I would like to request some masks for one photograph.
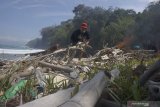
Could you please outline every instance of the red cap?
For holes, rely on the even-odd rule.
[[[85,22],[81,24],[81,28],[87,29],[88,28],[88,24]]]

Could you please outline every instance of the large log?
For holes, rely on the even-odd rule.
[[[31,102],[25,104],[18,107],[57,107],[61,104],[65,102],[69,99],[70,99],[71,95],[71,92],[75,89],[73,88],[68,88],[70,89],[62,90],[58,91],[57,93],[46,96]]]
[[[71,99],[71,93],[73,93],[74,89],[75,88],[71,88],[64,90],[58,91],[57,93],[49,95],[44,97],[31,102],[25,104],[19,107],[78,107],[80,106],[78,105],[83,105],[79,107],[95,107],[94,106],[96,103],[101,94],[102,91],[105,85],[106,80],[105,77],[106,77],[104,73],[105,72],[99,72],[93,79],[88,82],[81,85],[80,88],[79,92]],[[73,102],[73,106],[72,105]]]
[[[71,94],[73,93],[74,89],[75,88],[67,88],[69,89],[61,90],[53,94],[43,97],[33,101],[20,106],[18,107],[57,107],[71,98]],[[80,85],[80,91],[82,87],[83,88],[87,83]]]
[[[59,90],[59,91],[53,94],[46,96],[30,102],[20,106],[18,107],[57,107],[63,103],[64,103],[71,98],[71,94],[74,90],[74,88],[70,88],[63,90]],[[82,84],[80,87],[80,91],[81,89],[82,88],[88,83],[84,83],[86,84]]]
[[[57,107],[94,107],[97,101],[101,95],[102,91],[105,86],[106,81],[104,72],[99,72],[96,76],[85,85],[74,97],[63,104]]]
[[[41,61],[38,63],[42,66],[51,68],[56,70],[68,72],[69,73],[75,71],[75,70],[67,66],[55,65],[45,62]]]
[[[160,71],[160,60],[158,60],[158,61],[147,70],[146,70],[142,76],[140,78],[140,86],[142,86],[148,81],[151,76],[152,76],[156,73]]]

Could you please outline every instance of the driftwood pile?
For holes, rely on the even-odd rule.
[[[8,79],[8,82],[13,86],[17,84],[22,80],[28,81],[33,78],[38,86],[38,91],[40,91],[36,96],[34,101],[23,105],[23,103],[27,103],[22,99],[24,99],[22,94],[16,94],[21,92],[17,90],[15,96],[4,100],[6,103],[18,97],[20,99],[18,103],[22,107],[53,107],[94,107],[96,103],[100,97],[102,92],[108,81],[113,80],[118,76],[120,72],[116,69],[111,72],[105,71],[105,67],[114,64],[119,63],[124,64],[126,60],[137,58],[145,58],[153,55],[147,54],[151,51],[128,51],[128,53],[122,50],[113,48],[106,48],[99,50],[94,56],[86,55],[90,57],[83,57],[83,54],[87,54],[85,50],[87,48],[91,48],[89,45],[80,43],[75,46],[71,46],[67,48],[59,49],[51,53],[43,52],[43,54],[39,53],[37,54],[27,55],[20,60],[16,61],[8,61],[0,63],[0,81],[5,81],[5,79]],[[48,95],[50,94],[47,90],[47,80],[50,80],[50,78],[53,78],[52,84],[56,84],[57,89],[58,92],[54,94]],[[140,83],[143,86],[149,78],[150,73],[146,73],[147,76],[142,76]],[[5,92],[1,89],[0,96],[4,96]],[[91,73],[96,67],[96,73]],[[5,83],[1,82],[0,86],[4,86]],[[122,106],[115,104],[115,107]],[[160,70],[157,67],[156,70]],[[154,83],[151,80],[150,83]],[[64,88],[68,89],[62,90]],[[152,88],[149,89],[152,91]],[[54,91],[50,92],[54,93]],[[42,98],[42,96],[46,96]],[[159,87],[158,88],[160,91]]]

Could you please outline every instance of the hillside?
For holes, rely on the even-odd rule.
[[[160,48],[160,35],[159,31],[160,21],[159,22],[160,14],[159,15],[160,7],[160,1],[156,1],[158,2],[153,2],[149,4],[148,5],[144,11],[140,13],[140,12],[137,13],[133,10],[127,10],[119,8],[113,8],[105,9],[100,7],[96,7],[94,8],[80,4],[73,9],[73,13],[76,15],[71,19],[63,22],[62,21],[60,25],[56,26],[49,26],[41,29],[41,37],[33,40],[28,43],[27,45],[31,47],[43,48],[47,48],[54,45],[59,44],[60,44],[61,47],[65,47],[69,44],[71,35],[74,30],[79,28],[82,22],[86,21],[88,23],[90,35],[91,35],[90,44],[93,48],[93,50],[97,50],[100,49],[106,45],[110,47],[115,46],[122,42],[122,41],[126,41],[125,38],[132,38],[132,39],[129,44],[128,42],[129,47],[138,47],[146,49],[155,49],[158,51]]]

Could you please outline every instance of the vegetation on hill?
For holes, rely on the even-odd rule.
[[[125,40],[126,37],[132,38],[132,43],[129,45],[132,47],[139,45],[141,48],[150,49],[160,49],[160,33],[159,29],[160,23],[159,18],[160,20],[160,1],[156,2],[152,2],[146,7],[144,11],[140,13],[140,12],[137,13],[133,10],[127,10],[119,8],[113,8],[105,9],[101,7],[96,7],[94,8],[81,4],[77,6],[73,9],[73,13],[75,14],[74,18],[63,22],[61,22],[61,24],[57,26],[49,26],[41,29],[41,38],[37,38],[29,42],[28,43],[27,45],[34,48],[47,48],[56,44],[60,44],[61,47],[66,47],[70,42],[70,37],[72,33],[75,29],[78,29],[81,23],[85,21],[89,24],[89,29],[91,37],[90,44],[93,48],[93,50],[101,49],[104,45],[108,44],[109,47],[114,46]]]

